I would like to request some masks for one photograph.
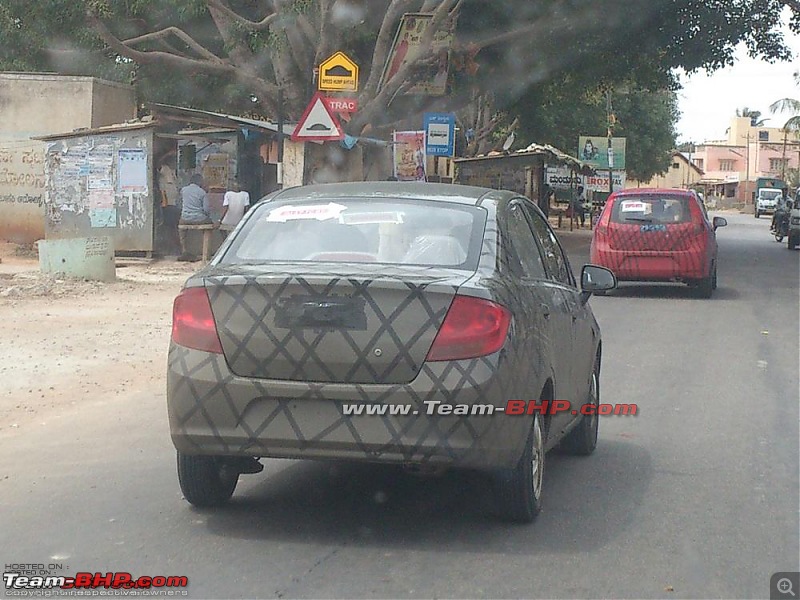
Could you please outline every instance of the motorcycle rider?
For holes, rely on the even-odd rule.
[[[770,232],[777,232],[781,231],[784,225],[788,225],[788,222],[792,208],[792,201],[786,197],[780,197],[778,201],[773,217]]]

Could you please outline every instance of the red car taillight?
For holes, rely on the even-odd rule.
[[[511,314],[506,308],[488,300],[465,296],[456,296],[435,339],[426,359],[428,361],[446,361],[468,359],[487,355],[498,351],[504,345],[511,319]]]
[[[608,234],[608,232],[610,221],[610,215],[613,208],[613,199],[610,199],[606,204],[601,212],[601,213],[595,226],[595,230],[597,234],[604,236]]]
[[[223,352],[217,331],[209,299],[205,288],[196,287],[183,290],[175,299],[173,309],[172,341],[182,346],[207,352],[222,354]]]

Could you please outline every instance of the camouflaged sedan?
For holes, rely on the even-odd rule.
[[[561,413],[512,416],[502,412],[509,400],[567,400],[575,405],[598,404],[601,355],[601,333],[587,301],[592,291],[611,289],[617,283],[611,271],[586,265],[579,290],[560,242],[535,204],[511,192],[441,184],[375,182],[301,187],[278,192],[253,207],[206,268],[190,278],[175,301],[168,367],[168,406],[172,439],[177,450],[179,483],[188,502],[200,506],[220,505],[230,498],[241,474],[261,471],[260,458],[331,459],[394,463],[427,468],[455,467],[488,470],[495,475],[498,507],[504,518],[531,521],[541,509],[545,453],[559,443],[578,454],[591,454],[597,442],[598,417]]]

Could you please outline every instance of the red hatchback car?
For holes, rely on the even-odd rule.
[[[599,218],[591,244],[591,263],[613,270],[619,281],[680,281],[697,288],[701,297],[710,298],[717,284],[717,254],[716,229],[727,225],[725,218],[717,217],[710,221],[704,205],[694,191],[681,189],[645,189],[639,188],[616,192],[610,196]]]

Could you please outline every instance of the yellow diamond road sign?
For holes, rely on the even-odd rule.
[[[337,52],[323,62],[319,67],[318,89],[322,91],[358,91],[358,84],[359,68],[357,64],[351,60],[348,56],[341,52]]]

